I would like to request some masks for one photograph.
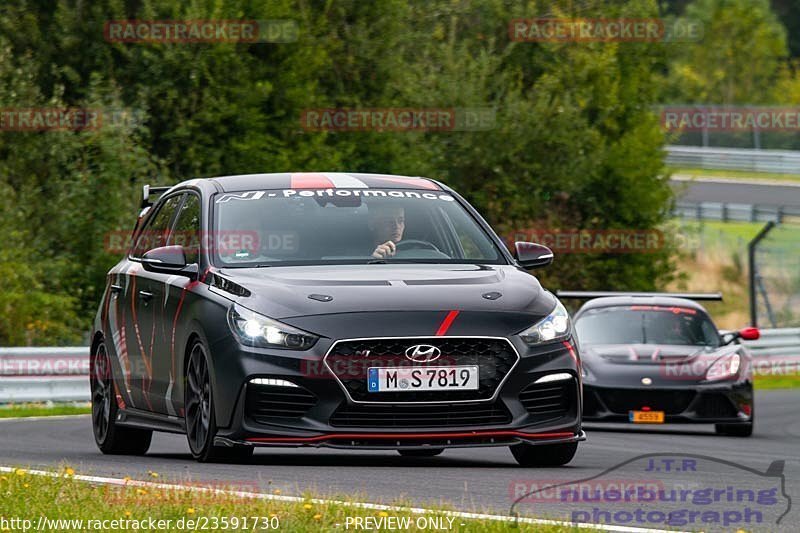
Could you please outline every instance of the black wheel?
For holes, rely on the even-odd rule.
[[[748,437],[752,435],[753,431],[753,421],[748,423],[740,424],[715,424],[715,430],[717,434],[738,437]]]
[[[207,352],[202,342],[197,340],[191,350],[186,375],[185,398],[185,410],[184,414],[187,438],[192,456],[200,462],[225,461],[240,461],[249,458],[253,452],[253,446],[214,446],[213,443],[217,428],[215,418]]]
[[[750,421],[746,423],[730,424],[715,424],[715,430],[717,434],[738,437],[750,437],[753,433],[755,413],[754,409],[751,406],[751,412]]]
[[[510,447],[512,453],[519,465],[526,467],[537,467],[560,466],[570,463],[576,452],[578,444],[575,442],[573,443],[556,444],[544,445],[533,445],[525,443],[521,443]]]
[[[146,453],[151,443],[152,431],[118,426],[116,420],[118,409],[116,401],[112,367],[110,358],[104,342],[102,342],[90,359],[90,376],[92,412],[92,422],[95,441],[99,449],[106,454],[142,455]]]
[[[433,457],[441,454],[445,450],[442,448],[427,448],[423,449],[402,449],[397,451],[401,456],[408,457]]]

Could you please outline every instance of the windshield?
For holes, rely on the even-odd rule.
[[[589,310],[580,316],[576,323],[576,328],[580,342],[588,344],[645,344],[690,345],[718,347],[719,343],[719,336],[715,327],[706,315],[690,308],[651,306],[613,306]]]
[[[275,266],[297,264],[351,264],[405,262],[442,263],[446,264],[475,263],[505,264],[505,260],[499,249],[485,232],[453,196],[443,191],[371,189],[276,190],[252,191],[218,194],[214,200],[214,231],[222,245],[214,247],[215,263],[228,267]]]

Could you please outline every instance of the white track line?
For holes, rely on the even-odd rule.
[[[154,489],[198,492],[208,494],[214,494],[245,498],[297,503],[311,502],[322,505],[334,504],[349,507],[381,511],[408,512],[415,514],[436,514],[458,518],[495,521],[510,523],[514,522],[537,525],[550,525],[577,528],[629,533],[677,533],[673,530],[666,530],[599,524],[591,524],[522,517],[516,518],[508,516],[450,511],[442,511],[420,508],[394,506],[362,502],[350,502],[315,498],[309,499],[293,496],[280,495],[192,486],[93,476],[75,474],[69,477],[76,480],[98,484],[135,487],[144,487]],[[20,469],[29,474],[56,478],[68,476],[62,473],[37,470]],[[0,465],[0,472],[13,473],[18,469]]]

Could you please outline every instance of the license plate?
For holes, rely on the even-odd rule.
[[[368,368],[368,392],[402,392],[425,391],[462,390],[478,390],[479,378],[478,366],[441,366],[439,367],[397,367],[393,368],[373,367]]]
[[[665,413],[662,411],[629,411],[629,421],[633,423],[644,423],[657,424],[664,423],[665,419]]]

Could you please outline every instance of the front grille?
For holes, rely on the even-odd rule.
[[[663,411],[667,414],[678,414],[684,412],[697,394],[690,390],[683,391],[679,390],[644,390],[622,389],[597,389],[600,398],[611,412],[625,414],[632,410],[639,410],[646,406],[655,411]]]
[[[511,422],[511,415],[502,403],[498,402],[494,404],[443,404],[421,405],[353,405],[344,403],[334,413],[330,421],[331,425],[339,427],[400,428],[412,427],[416,428],[461,427],[475,427],[507,424]]]
[[[438,337],[428,338],[407,338],[354,340],[337,342],[325,358],[326,364],[338,378],[355,402],[438,402],[488,400],[492,398],[500,384],[519,358],[509,341],[501,339]],[[478,390],[458,391],[368,392],[366,375],[369,367],[400,367],[459,366],[476,364],[479,368]],[[404,356],[407,348],[419,344],[433,345],[441,350],[441,356],[434,361],[427,363],[412,362]]]
[[[698,401],[696,410],[697,416],[704,418],[735,418],[738,412],[729,399],[724,394],[718,393],[707,393],[702,395]]]
[[[576,389],[574,379],[564,381],[536,384],[531,384],[520,393],[519,399],[530,415],[541,421],[553,419],[566,415],[574,404]]]
[[[317,402],[317,398],[310,392],[302,387],[287,387],[251,384],[247,385],[245,413],[247,417],[257,422],[267,422],[279,419],[297,419],[303,417]]]

